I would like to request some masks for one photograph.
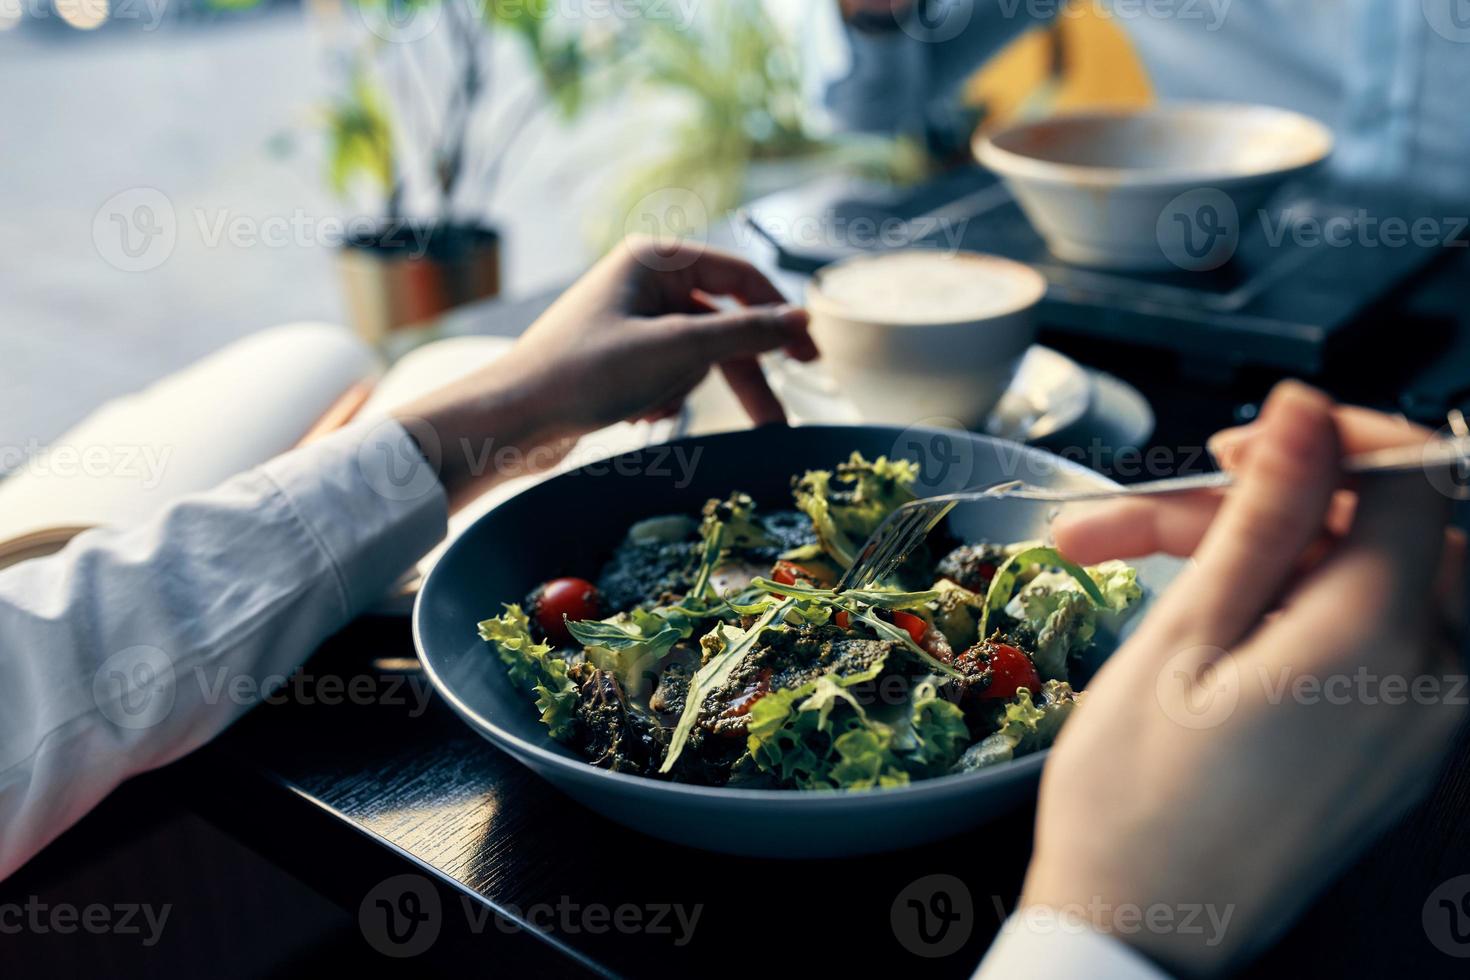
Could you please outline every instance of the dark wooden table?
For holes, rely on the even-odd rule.
[[[1016,898],[1031,844],[1032,807],[1027,806],[980,829],[931,846],[847,861],[776,862],[722,857],[665,844],[611,824],[562,796],[460,724],[414,669],[408,625],[400,619],[363,619],[333,639],[309,663],[286,703],[263,705],[209,749],[153,778],[83,826],[11,885],[49,887],[129,835],[116,829],[116,807],[144,828],[160,809],[202,822],[262,858],[270,869],[216,882],[199,903],[227,908],[262,888],[283,898],[261,941],[306,932],[284,972],[370,963],[405,952],[415,973],[679,976],[740,973],[866,975],[889,969],[936,977],[969,975]],[[1448,957],[1432,944],[1421,914],[1435,887],[1470,870],[1470,759],[1462,742],[1432,797],[1371,849],[1250,972],[1256,974],[1463,976],[1470,961]],[[1455,255],[1383,312],[1396,326],[1382,332],[1383,351],[1324,383],[1339,395],[1392,408],[1411,390],[1420,404],[1458,378],[1470,382],[1470,317],[1461,312],[1470,258]],[[1274,378],[1245,374],[1226,386],[1198,383],[1168,358],[1102,348],[1050,333],[1047,342],[1129,381],[1149,396],[1160,418],[1153,445],[1181,457],[1217,429],[1249,415]],[[893,923],[895,902],[906,889],[940,889],[968,893],[970,915],[953,927],[965,940],[943,956]],[[534,302],[480,311],[486,331],[508,332],[526,324],[539,304]],[[1413,347],[1410,369],[1388,353]],[[110,950],[114,968],[133,961]]]

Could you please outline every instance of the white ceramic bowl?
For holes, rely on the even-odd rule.
[[[1021,359],[1036,337],[1034,309],[1046,291],[1045,278],[1027,265],[980,253],[910,249],[848,259],[819,270],[809,286],[806,299],[813,336],[822,353],[822,365],[844,397],[855,405],[863,422],[909,425],[920,421],[954,420],[969,428],[980,428],[1009,385]],[[885,283],[877,292],[852,292],[852,286],[863,280]]]
[[[1320,164],[1330,154],[1334,140],[1328,127],[1304,115],[1273,107],[1216,103],[1173,103],[1136,111],[1109,111],[1066,114],[1012,127],[975,140],[976,159],[1002,177],[1033,225],[1059,259],[1087,266],[1124,269],[1214,268],[1230,257],[1242,227],[1284,180]]]

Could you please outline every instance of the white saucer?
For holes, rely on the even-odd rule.
[[[985,430],[988,434],[1021,442],[1034,442],[1058,433],[1079,421],[1087,412],[1093,400],[1093,386],[1088,372],[1068,357],[1048,347],[1034,344],[1024,356],[1014,379],[987,421]]]
[[[1051,436],[1077,423],[1087,413],[1093,397],[1090,373],[1060,352],[1035,344],[1024,356],[1013,381],[985,425],[986,433],[1020,442],[1031,442]],[[787,409],[791,424],[857,424],[865,421],[854,404],[842,395],[835,382],[822,369],[820,363],[805,366],[783,358],[769,373],[774,388]]]

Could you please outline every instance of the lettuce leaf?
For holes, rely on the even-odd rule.
[[[900,752],[904,755],[907,769],[918,779],[943,773],[956,761],[971,740],[963,712],[958,705],[940,696],[935,682],[931,679],[918,682],[914,689],[905,726],[898,730],[896,741]]]
[[[936,599],[931,608],[934,626],[942,632],[955,652],[965,650],[979,641],[978,626],[982,611],[983,597],[947,579],[941,579],[935,586]]]
[[[1021,617],[1032,629],[1036,638],[1033,651],[1033,660],[1039,674],[1044,679],[1066,680],[1068,656],[1074,651],[1084,649],[1092,640],[1096,631],[1095,607],[1084,594],[1076,590],[1043,588],[1038,590],[1028,590],[1018,595]]]
[[[568,632],[585,647],[585,655],[594,665],[615,675],[630,695],[637,696],[647,688],[656,675],[656,666],[679,641],[691,637],[696,620],[677,607],[662,607],[651,610],[636,609],[602,621],[567,621]]]
[[[758,768],[773,775],[780,785],[808,789],[831,789],[883,783],[889,785],[908,781],[905,773],[893,766],[887,754],[888,732],[869,729],[864,711],[856,698],[831,676],[824,676],[799,687],[775,691],[758,700],[751,709],[747,729],[747,747]]]
[[[1142,597],[1142,589],[1137,583],[1137,570],[1121,560],[1109,560],[1085,569],[1098,587],[1104,598],[1103,606],[1112,612],[1120,612]]]
[[[519,604],[505,604],[505,614],[477,623],[480,637],[492,645],[513,683],[526,692],[533,695],[542,720],[554,738],[565,739],[571,735],[575,722],[575,712],[579,697],[575,685],[567,675],[567,662],[553,652],[550,644],[534,642],[530,634],[529,618]]]
[[[1007,612],[1027,625],[1036,638],[1033,660],[1043,679],[1066,679],[1068,657],[1093,643],[1101,614],[1122,612],[1141,597],[1142,591],[1136,581],[1136,570],[1119,561],[1110,561],[1084,569],[1102,601],[1080,587],[1076,578],[1067,572],[1042,572],[1018,591],[1006,608]]]
[[[982,638],[988,635],[987,627],[990,614],[1006,606],[1022,572],[1039,566],[1059,569],[1074,579],[1088,596],[1100,606],[1106,601],[1098,586],[1082,567],[1062,556],[1056,548],[1038,546],[1024,549],[1013,554],[997,570],[988,587],[979,627],[979,634]]]
[[[1028,688],[1021,688],[1006,706],[998,730],[966,750],[951,770],[957,772],[970,771],[998,763],[1048,747],[1053,743],[1063,723],[1083,697],[1064,681],[1048,680],[1035,702]]]
[[[773,776],[778,784],[803,789],[858,789],[893,786],[949,770],[968,740],[968,731],[960,708],[939,697],[933,680],[921,680],[911,691],[909,704],[895,721],[888,724],[870,715],[848,689],[860,678],[825,675],[801,687],[773,692],[754,704],[747,730],[747,747],[757,767]]]
[[[850,567],[862,545],[888,514],[899,506],[915,498],[911,487],[918,474],[918,464],[909,461],[889,459],[881,456],[870,463],[855,451],[846,463],[840,464],[835,471],[810,470],[796,481],[794,491],[796,507],[811,517],[823,549],[843,568]]]

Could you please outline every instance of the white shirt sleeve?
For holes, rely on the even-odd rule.
[[[1096,931],[1079,921],[1067,919],[1045,909],[1032,908],[1014,914],[1007,919],[976,972],[974,980],[1074,980],[1079,977],[1095,980],[1169,980],[1169,975],[1134,949],[1118,939]]]
[[[447,505],[441,485],[404,429],[391,421],[372,428],[351,427],[200,494],[174,503],[137,527],[87,531],[54,556],[27,561],[0,572],[0,879],[5,878],[130,776],[166,764],[207,742],[285,680],[321,642],[373,602],[445,533]]]

